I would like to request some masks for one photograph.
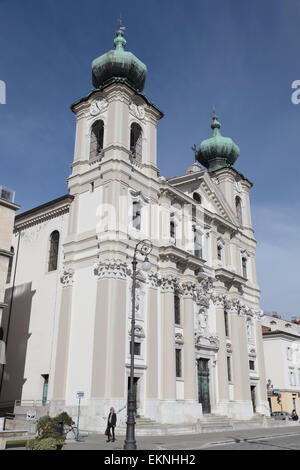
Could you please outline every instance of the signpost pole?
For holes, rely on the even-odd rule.
[[[77,424],[76,440],[76,441],[80,440],[78,439],[79,435],[79,422],[80,410],[80,406],[81,396],[78,397],[79,400],[78,405],[78,409]]]
[[[85,397],[84,396],[84,392],[77,392],[77,397],[79,401],[78,402],[78,408],[77,423],[76,440],[77,441],[79,441],[79,426],[80,410],[80,406],[81,398]]]

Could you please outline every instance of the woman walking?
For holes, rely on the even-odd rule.
[[[112,431],[112,442],[116,441],[115,440],[115,428],[117,419],[115,411],[113,407],[111,409],[110,407],[110,412],[108,416],[107,427],[107,436],[108,438],[106,442],[110,442],[111,438],[111,429]]]

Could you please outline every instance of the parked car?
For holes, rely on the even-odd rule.
[[[292,420],[291,414],[287,412],[282,412],[276,411],[278,412],[272,412],[271,414],[271,418],[274,418],[276,420],[284,420],[289,419],[287,420]]]

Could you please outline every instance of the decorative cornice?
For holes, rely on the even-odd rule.
[[[124,262],[119,259],[108,259],[103,261],[99,261],[95,263],[93,268],[95,276],[99,279],[109,278],[118,279],[126,279],[128,272],[128,265]]]
[[[48,203],[42,205],[16,216],[15,221],[15,225],[14,232],[20,231],[35,225],[37,225],[62,215],[69,212],[70,205],[75,197],[71,195],[67,195],[62,197]]]

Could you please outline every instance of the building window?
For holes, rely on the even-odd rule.
[[[48,272],[53,271],[57,269],[58,257],[59,242],[60,236],[58,231],[54,231],[50,236],[50,249],[49,253]]]
[[[175,320],[175,324],[179,325],[181,324],[180,299],[179,295],[176,292],[174,295],[174,308]]]
[[[291,361],[292,359],[292,349],[289,347],[287,347],[287,360]]]
[[[221,245],[217,245],[217,259],[220,261],[222,261],[222,247]]]
[[[194,254],[196,257],[201,259],[202,257],[202,235],[198,232],[196,228],[195,227],[193,228],[194,232]]]
[[[249,360],[249,369],[252,371],[256,370],[255,369],[255,361],[253,360]]]
[[[231,357],[229,356],[227,356],[227,370],[228,378],[228,382],[231,382],[232,380],[231,364]]]
[[[229,329],[229,321],[228,314],[227,310],[224,310],[224,319],[225,329],[225,333],[226,337],[229,337],[230,336]]]
[[[137,342],[134,342],[134,355],[136,356],[140,356],[141,354],[141,343]],[[130,340],[130,353],[131,351],[131,344],[132,344]]]
[[[193,198],[197,204],[201,204],[202,202],[200,194],[199,194],[196,192],[193,193]]]
[[[295,384],[296,386],[295,376],[294,372],[290,372],[289,376],[290,378],[290,385],[294,386]]]
[[[94,123],[91,128],[91,132],[90,151],[90,159],[96,158],[101,153],[103,149],[104,131],[104,124],[102,120],[99,120]]]
[[[176,377],[178,378],[182,377],[182,364],[181,349],[176,349]]]
[[[138,124],[134,123],[131,125],[130,138],[130,150],[132,157],[141,162],[142,160],[142,130],[141,128]]]
[[[242,273],[244,278],[247,278],[247,258],[243,257],[242,258]]]
[[[13,264],[13,259],[14,249],[15,248],[11,247],[10,251],[12,254],[13,255],[9,257],[9,259],[7,275],[6,283],[9,284],[11,281],[12,268]]]
[[[239,196],[238,195],[235,199],[236,212],[237,218],[240,224],[242,225],[242,209],[241,200]]]
[[[174,240],[175,240],[175,234],[176,236],[175,229],[175,224],[174,220],[171,220],[170,223],[170,238]]]
[[[137,230],[141,230],[141,203],[137,201],[134,201],[133,204],[133,227]]]

